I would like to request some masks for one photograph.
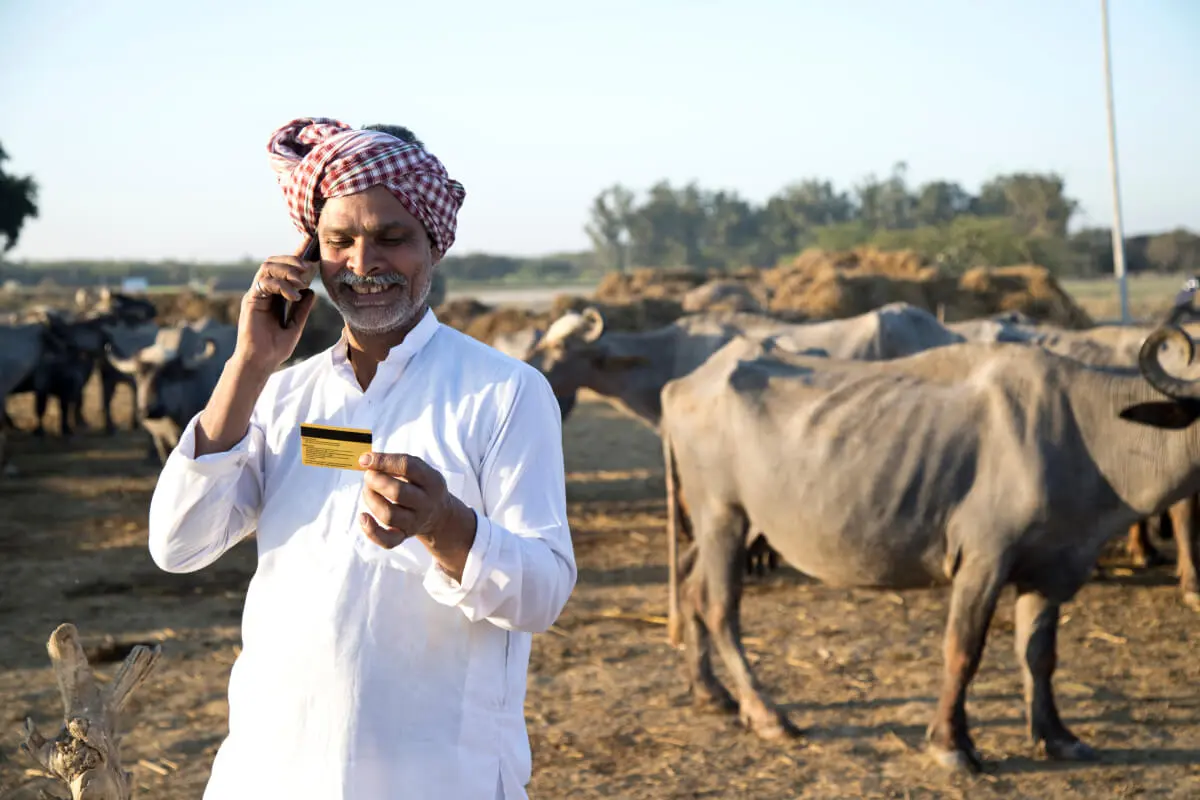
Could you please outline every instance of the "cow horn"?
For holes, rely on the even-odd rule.
[[[583,310],[582,314],[583,320],[586,324],[580,338],[586,342],[594,342],[604,333],[605,322],[601,313],[597,308],[589,306]]]
[[[215,355],[217,348],[215,340],[211,338],[205,338],[203,347],[198,354],[183,359],[183,366],[187,369],[194,369],[204,362]]]
[[[139,360],[136,356],[132,357],[119,357],[116,350],[111,343],[106,343],[105,350],[108,362],[116,369],[121,372],[128,375],[135,375],[138,369]]]
[[[1195,346],[1193,341],[1184,329],[1173,325],[1167,325],[1154,330],[1145,339],[1139,352],[1138,363],[1142,375],[1151,386],[1165,395],[1175,399],[1200,399],[1200,382],[1184,380],[1168,374],[1159,360],[1161,346],[1169,341],[1176,340],[1184,347],[1186,354],[1186,364],[1190,365],[1195,355]]]

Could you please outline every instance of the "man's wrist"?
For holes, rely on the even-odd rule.
[[[422,538],[426,546],[444,571],[457,581],[461,581],[467,558],[475,540],[477,527],[476,512],[456,497],[451,496],[448,501],[446,520],[432,535]]]

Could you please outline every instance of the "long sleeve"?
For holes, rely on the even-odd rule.
[[[562,611],[575,585],[577,572],[567,519],[560,410],[549,386],[541,375],[530,370],[519,377],[512,401],[501,419],[484,460],[480,478],[485,513],[477,515],[476,538],[468,555],[461,583],[456,582],[436,564],[426,573],[425,588],[439,602],[460,608],[471,621],[487,620],[504,629],[537,633],[547,630]]]
[[[168,572],[183,573],[196,571],[214,562],[226,551],[255,529],[261,504],[264,432],[253,418],[247,435],[230,451],[194,457],[197,416],[189,422],[161,472],[151,500],[149,519],[149,550],[156,565]]]

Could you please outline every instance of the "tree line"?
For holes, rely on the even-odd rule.
[[[1056,173],[1016,173],[994,176],[973,193],[955,181],[937,180],[911,186],[904,163],[897,163],[886,178],[869,175],[850,188],[838,188],[829,180],[810,178],[791,183],[759,205],[731,191],[706,189],[693,182],[678,187],[662,180],[640,195],[619,183],[604,189],[592,200],[585,228],[592,250],[528,258],[485,253],[446,256],[440,268],[450,283],[558,284],[595,281],[607,271],[627,271],[635,267],[681,267],[726,270],[748,266],[771,267],[810,247],[839,251],[868,244],[886,250],[907,248],[950,271],[1023,263],[1041,264],[1063,277],[1109,276],[1113,268],[1111,233],[1104,227],[1068,232],[1080,204],[1067,194],[1064,180]],[[199,284],[217,290],[243,290],[259,264],[248,258],[232,263],[120,260],[77,260],[0,263],[0,279],[27,285],[50,283],[66,286],[112,285],[127,277],[145,278],[151,285]],[[1125,239],[1126,265],[1130,272],[1200,273],[1200,235],[1182,228]],[[14,247],[24,222],[37,216],[37,185],[33,177],[8,175],[0,166],[0,235],[5,237],[3,253]],[[0,147],[0,165],[7,157]]]
[[[1055,173],[1017,173],[994,176],[973,193],[955,181],[937,180],[914,186],[907,180],[905,163],[897,163],[885,179],[871,174],[849,189],[839,189],[831,181],[813,178],[794,182],[758,205],[729,190],[708,190],[693,182],[679,187],[662,180],[640,197],[619,183],[604,190],[593,200],[586,229],[598,260],[606,269],[623,271],[633,266],[729,269],[742,266],[770,267],[810,247],[838,250],[869,244],[888,250],[907,248],[955,273],[974,267],[1036,262],[1065,277],[1111,274],[1113,258],[1110,229],[1094,228],[1067,232],[1080,204],[1067,194],[1064,179]],[[1131,237],[1125,241],[1127,268],[1131,271],[1200,271],[1200,236],[1180,229],[1159,234]]]

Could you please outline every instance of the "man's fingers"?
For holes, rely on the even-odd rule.
[[[367,489],[380,495],[390,503],[412,509],[416,511],[428,503],[426,492],[414,484],[406,482],[385,473],[374,470],[368,470],[364,477],[364,485]]]
[[[363,495],[364,503],[372,515],[380,524],[389,529],[404,531],[414,531],[417,515],[414,510],[390,503],[385,497],[370,489],[364,489]]]
[[[366,537],[381,547],[389,550],[404,542],[409,536],[401,532],[390,531],[382,526],[368,514],[362,512],[359,516],[359,524]]]
[[[441,474],[419,458],[408,454],[368,453],[360,457],[360,466],[407,480],[428,491],[435,490],[445,482]]]
[[[301,299],[300,292],[302,287],[298,287],[291,282],[271,275],[261,275],[256,279],[255,288],[259,294],[280,294],[296,303]]]
[[[264,263],[260,269],[260,274],[266,274],[276,278],[287,280],[297,284],[301,288],[306,288],[315,275],[315,271],[310,267],[270,261]]]

